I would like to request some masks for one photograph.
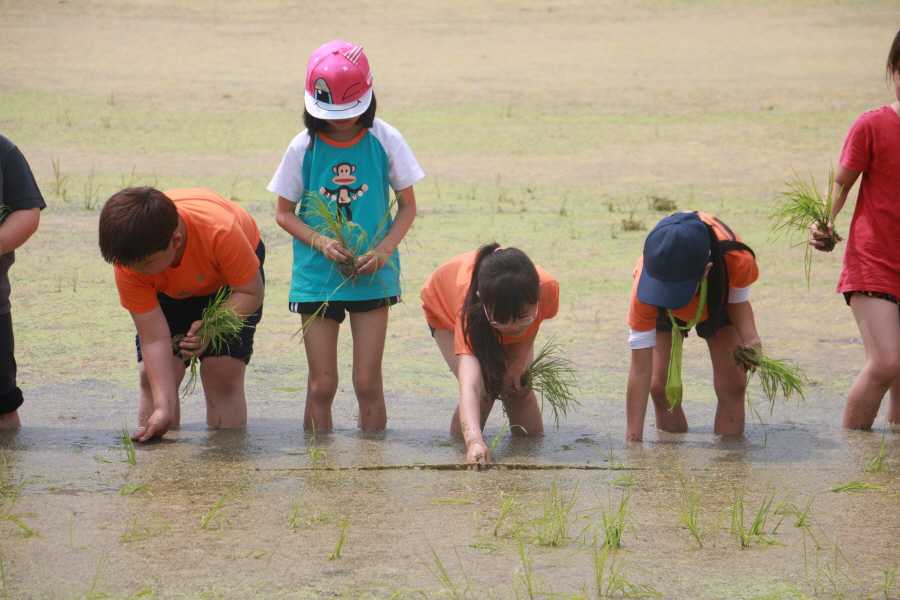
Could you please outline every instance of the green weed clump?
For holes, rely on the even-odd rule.
[[[770,415],[774,407],[776,399],[780,394],[784,402],[788,402],[796,393],[798,401],[805,400],[803,390],[804,382],[808,380],[796,363],[790,363],[788,359],[775,359],[770,357],[761,349],[754,346],[737,345],[734,349],[732,355],[733,362],[751,374],[757,373],[764,393],[770,404]]]
[[[522,386],[530,385],[541,398],[542,406],[545,399],[550,405],[556,426],[559,427],[560,415],[564,417],[576,406],[580,406],[580,402],[574,397],[574,391],[578,388],[575,376],[574,363],[562,354],[554,336],[548,340],[535,357],[523,376],[520,382]]]
[[[223,287],[216,294],[202,314],[200,326],[196,335],[202,340],[208,340],[207,347],[218,353],[229,343],[237,338],[245,323],[243,318],[232,308],[227,306],[231,296],[231,289]],[[182,390],[182,397],[189,395],[195,390],[199,371],[200,357],[195,353],[190,359],[188,366],[189,375],[188,380]],[[175,349],[180,350],[180,344],[184,336],[178,335],[172,339],[172,344]]]
[[[781,200],[772,210],[767,218],[774,223],[773,232],[777,237],[783,234],[794,235],[801,239],[800,244],[805,244],[805,272],[809,284],[813,247],[807,244],[812,224],[816,224],[818,230],[827,236],[816,238],[823,243],[825,251],[830,252],[843,239],[834,229],[833,201],[832,192],[835,171],[832,169],[829,176],[829,182],[826,194],[824,198],[817,188],[815,180],[811,174],[809,184],[796,174],[794,182],[785,182],[787,190],[780,192]]]

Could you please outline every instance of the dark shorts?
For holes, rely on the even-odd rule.
[[[900,299],[890,294],[882,292],[862,291],[843,292],[846,303],[849,307],[851,299],[854,294],[861,294],[876,298],[887,300],[896,304],[897,304],[900,309]]]
[[[360,313],[369,312],[384,307],[390,307],[401,301],[399,296],[369,300],[347,301],[305,302],[289,302],[289,308],[290,312],[315,316],[331,319],[340,324],[345,320],[347,312],[352,313]]]
[[[718,328],[714,329],[711,323],[707,320],[698,323],[695,328],[698,336],[703,339],[708,339],[715,336],[718,330],[733,324],[726,310],[723,311]],[[665,309],[660,309],[655,327],[657,331],[672,332],[672,323]],[[681,320],[676,317],[675,321],[679,326],[684,327],[687,323]],[[688,329],[681,332],[685,339],[688,335]]]
[[[0,415],[9,413],[18,409],[23,403],[22,391],[16,386],[17,367],[14,356],[14,340],[11,313],[0,314]]]
[[[207,308],[215,295],[195,296],[182,299],[175,299],[158,292],[157,297],[168,324],[171,336],[186,334],[194,322],[201,319],[203,310]],[[253,344],[256,326],[261,320],[263,309],[262,304],[257,311],[245,320],[245,325],[241,330],[238,336],[230,342],[217,353],[209,346],[200,357],[201,361],[208,357],[227,356],[239,359],[248,365],[253,352]],[[260,261],[260,274],[265,284],[264,265],[265,260],[265,246],[261,240],[256,250],[256,254]],[[142,362],[140,340],[136,334],[137,361]],[[178,356],[181,352],[173,347],[173,355]]]

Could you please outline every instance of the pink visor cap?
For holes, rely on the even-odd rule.
[[[360,115],[368,109],[372,96],[372,74],[362,46],[355,46],[343,41],[332,41],[313,52],[307,66],[305,93],[305,105],[308,112],[315,118],[330,120],[352,118]]]

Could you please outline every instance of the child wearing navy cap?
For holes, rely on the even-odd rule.
[[[637,260],[628,318],[632,356],[626,399],[627,423],[626,442],[642,441],[648,396],[653,399],[657,429],[675,432],[686,431],[688,426],[681,402],[681,352],[683,340],[692,326],[707,343],[713,368],[713,382],[718,401],[714,431],[723,435],[741,435],[745,426],[744,397],[747,381],[746,373],[731,360],[732,350],[739,344],[761,347],[749,298],[749,287],[759,276],[753,251],[719,219],[707,213],[686,211],[666,217],[647,236],[642,257]],[[680,335],[672,336],[673,328]]]

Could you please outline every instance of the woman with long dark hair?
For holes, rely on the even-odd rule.
[[[485,463],[490,462],[490,452],[481,432],[496,399],[502,400],[513,435],[534,435],[544,432],[540,409],[532,388],[522,385],[521,378],[533,359],[535,338],[541,322],[556,315],[559,301],[559,286],[554,277],[536,265],[518,248],[504,248],[494,243],[454,258],[438,268],[424,284],[421,295],[425,315],[439,349],[459,382],[460,389],[459,404],[451,423],[451,435],[463,438],[467,446],[466,462]]]
[[[721,220],[707,213],[686,211],[664,218],[647,236],[642,257],[638,260],[628,317],[632,358],[626,397],[627,423],[626,441],[642,441],[648,394],[654,402],[657,429],[676,432],[687,430],[688,425],[681,402],[681,343],[693,326],[707,344],[713,368],[713,382],[718,402],[714,428],[715,434],[741,435],[745,425],[744,397],[747,383],[746,373],[731,360],[732,350],[739,344],[761,347],[749,298],[749,287],[759,276],[754,253]]]

